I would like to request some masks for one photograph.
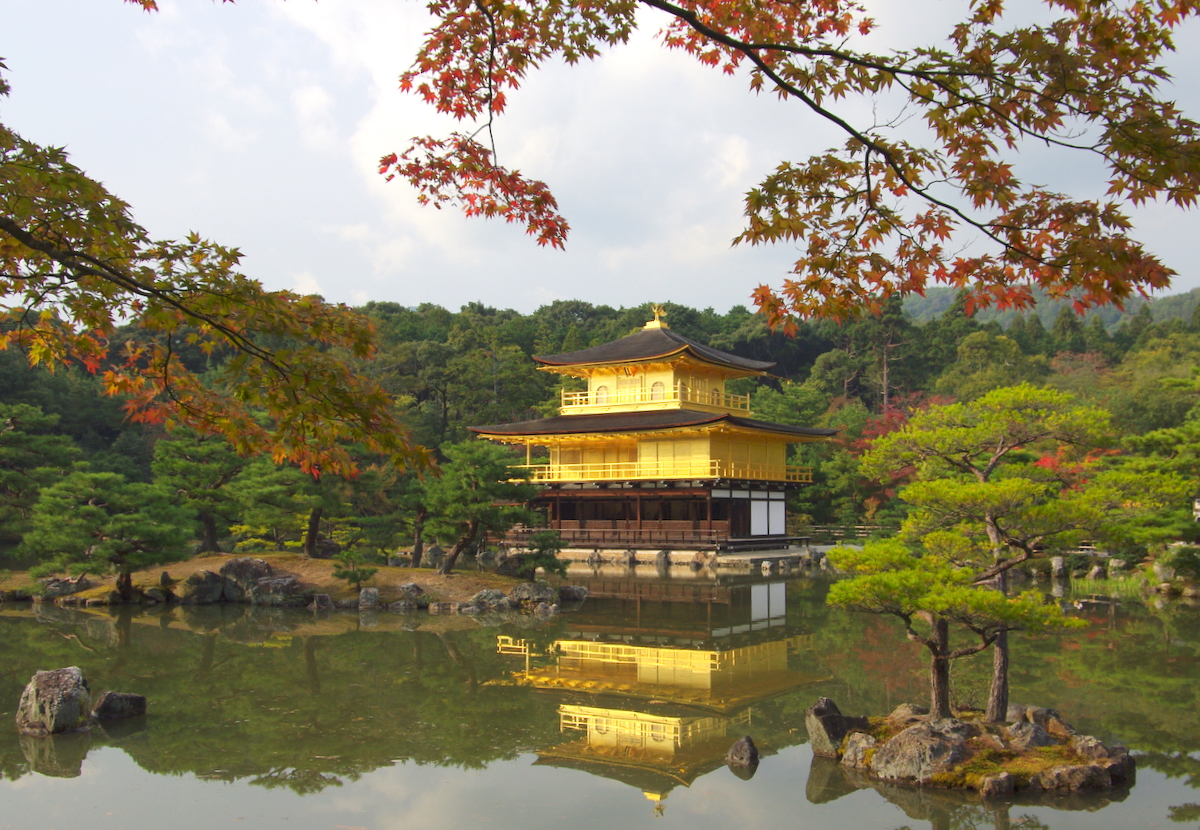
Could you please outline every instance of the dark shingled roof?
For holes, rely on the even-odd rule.
[[[730,354],[696,342],[667,328],[649,328],[612,342],[573,352],[548,356],[533,356],[535,361],[550,366],[560,366],[619,363],[646,360],[668,356],[685,349],[704,361],[741,370],[764,371],[774,366],[773,362],[756,361]]]
[[[665,430],[683,427],[708,425],[726,421],[729,425],[767,432],[795,435],[799,438],[816,438],[834,436],[838,430],[792,426],[739,417],[726,413],[712,413],[683,409],[572,415],[490,426],[468,427],[472,432],[500,436],[564,435],[596,433]]]

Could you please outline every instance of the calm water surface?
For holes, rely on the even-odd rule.
[[[825,609],[823,583],[806,580],[628,579],[615,575],[591,583],[606,595],[544,627],[520,627],[500,619],[266,611],[239,607],[150,609],[133,614],[22,607],[0,609],[0,714],[9,724],[22,688],[35,670],[80,665],[95,692],[110,689],[143,693],[151,703],[145,720],[82,736],[19,740],[13,728],[0,729],[0,828],[282,828],[539,827],[838,828],[1154,828],[1200,823],[1200,609],[1178,604],[1158,609],[1135,603],[1085,602],[1078,612],[1093,624],[1068,636],[1018,637],[1014,650],[1014,700],[1057,708],[1082,731],[1126,743],[1139,757],[1138,785],[1107,797],[985,807],[964,796],[856,783],[809,752],[802,713],[820,695],[830,696],[849,714],[884,714],[901,701],[924,702],[924,656],[887,620]],[[729,744],[742,733],[751,735],[765,755],[756,775],[744,781],[722,763]],[[983,702],[990,656],[956,667],[955,693],[961,703]]]

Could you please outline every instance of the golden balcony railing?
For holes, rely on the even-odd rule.
[[[518,466],[513,469],[523,471],[527,480],[533,483],[643,480],[726,479],[806,483],[812,483],[812,468],[791,465],[739,462],[728,463],[713,459],[618,462],[608,463],[548,464]]]
[[[627,390],[614,390],[563,391],[561,395],[561,414],[574,414],[617,406],[661,406],[665,408],[684,403],[749,414],[750,410],[750,396],[731,394],[716,390],[705,391],[692,389],[682,383],[669,387],[650,387]]]

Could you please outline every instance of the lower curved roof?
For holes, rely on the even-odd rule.
[[[760,432],[795,436],[796,440],[830,437],[837,434],[838,430],[786,425],[741,417],[726,413],[713,413],[682,409],[571,415],[489,426],[468,427],[475,434],[513,437],[653,431],[722,424]]]

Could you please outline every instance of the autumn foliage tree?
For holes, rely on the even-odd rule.
[[[74,363],[102,376],[107,393],[124,396],[130,418],[222,435],[242,454],[263,453],[311,472],[355,473],[355,463],[346,447],[355,442],[401,463],[422,464],[426,457],[411,444],[394,411],[391,399],[377,384],[351,369],[351,358],[370,358],[376,347],[371,323],[344,306],[327,304],[318,297],[270,291],[238,271],[239,251],[192,235],[183,240],[154,240],[132,218],[129,206],[71,163],[63,149],[39,146],[0,124],[0,348],[21,348],[31,364],[51,367]],[[204,356],[203,366],[183,358],[188,352]],[[0,97],[8,93],[8,84],[0,77]]]
[[[877,28],[862,0],[738,3],[727,0],[619,0],[546,3],[529,0],[436,0],[428,6],[436,22],[399,85],[471,128],[443,137],[417,137],[408,148],[382,157],[380,173],[410,181],[422,202],[524,225],[539,244],[562,247],[570,230],[547,185],[502,166],[489,140],[496,119],[527,75],[551,61],[579,62],[629,40],[636,27],[661,21],[661,43],[725,73],[744,75],[752,92],[770,92],[840,130],[845,142],[807,159],[783,161],[745,196],[746,227],[733,241],[752,245],[782,243],[800,250],[792,275],[780,289],[758,287],[755,299],[773,322],[794,330],[796,317],[878,311],[888,297],[920,292],[932,282],[966,289],[967,303],[1030,307],[1036,290],[1072,299],[1079,310],[1166,286],[1173,272],[1131,237],[1127,207],[1155,199],[1190,207],[1200,185],[1199,127],[1163,94],[1174,31],[1200,8],[1195,0],[1048,0],[1036,14],[995,0],[972,0],[960,20],[927,46],[872,52],[867,39]],[[1099,199],[1061,192],[1020,177],[1014,166],[1024,147],[1037,144],[1062,157],[1096,158],[1107,170],[1107,193]]]

